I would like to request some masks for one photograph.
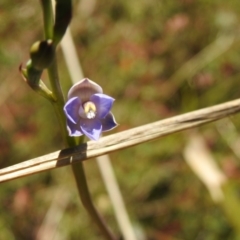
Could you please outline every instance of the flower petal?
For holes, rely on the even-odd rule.
[[[95,94],[96,93],[102,93],[103,91],[101,87],[99,85],[87,78],[84,78],[75,84],[71,87],[68,93],[68,99],[75,97],[79,97],[83,103],[87,101],[89,101],[91,95]]]
[[[83,119],[81,118],[80,122],[80,126],[82,131],[86,136],[92,140],[93,140],[97,141],[100,137],[102,130],[102,126],[101,122],[97,119]]]
[[[110,111],[109,114],[103,119],[101,119],[102,126],[102,130],[103,132],[108,131],[116,127],[119,124],[117,124],[113,115]]]
[[[79,118],[79,114],[78,114],[80,106],[81,106],[81,101],[78,97],[74,97],[74,98],[69,99],[66,103],[64,107],[64,110],[65,114],[70,121],[75,124],[78,122]]]
[[[70,121],[71,120],[67,119],[67,127],[69,134],[69,136],[79,136],[83,135],[83,132],[82,134],[80,126],[79,124],[75,124]]]
[[[96,105],[97,113],[97,117],[99,118],[103,118],[108,114],[112,107],[113,103],[115,99],[107,95],[98,93],[100,94],[95,94],[91,96],[90,101],[91,101]]]

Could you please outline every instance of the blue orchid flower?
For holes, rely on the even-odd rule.
[[[116,127],[117,124],[113,115],[110,111],[112,107],[113,103],[115,99],[107,95],[103,94],[103,90],[99,85],[87,78],[80,81],[72,86],[68,93],[68,100],[64,107],[64,111],[67,118],[67,128],[70,136],[78,136],[85,135],[92,140],[98,140],[102,132],[108,131]]]

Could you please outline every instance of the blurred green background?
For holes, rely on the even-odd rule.
[[[129,1],[83,0],[73,2],[74,12],[71,29],[85,76],[93,80],[103,87],[105,93],[116,99],[113,109],[119,127],[107,134],[117,132],[186,112],[239,98],[240,74],[240,0],[219,1],[215,0],[185,0],[171,1],[149,0]],[[136,229],[149,240],[172,240],[176,239],[193,240],[237,239],[236,234],[240,229],[236,229],[220,205],[215,205],[206,188],[185,162],[182,151],[185,146],[191,131],[187,131],[114,153],[110,155],[128,211]],[[34,42],[43,38],[43,27],[40,1],[12,1],[2,0],[0,4],[0,143],[0,167],[3,168],[62,148],[63,144],[55,115],[51,106],[47,101],[36,94],[24,83],[18,70],[19,64],[25,64],[29,57],[29,48]],[[35,239],[57,191],[60,192],[57,211],[62,217],[58,224],[57,233],[54,239],[102,239],[81,205],[70,169],[67,167],[3,183],[0,187],[0,239],[17,240]],[[235,155],[217,130],[215,124],[209,124],[199,129],[212,154],[232,185],[238,201],[240,181],[239,158]],[[105,188],[95,161],[91,160],[85,163],[89,184],[95,203],[115,232],[120,235]],[[58,58],[61,81],[65,96],[71,84],[70,79],[60,48]],[[238,130],[240,126],[239,115],[231,118]],[[49,85],[45,73],[42,78]]]

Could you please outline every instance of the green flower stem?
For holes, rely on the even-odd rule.
[[[54,97],[56,100],[53,102],[52,103],[58,120],[60,124],[60,128],[62,133],[63,138],[64,136],[66,146],[72,146],[76,145],[76,139],[69,137],[68,132],[66,126],[66,119],[63,110],[64,102],[64,98],[62,92],[61,85],[60,87],[58,72],[56,58],[53,61],[53,63],[51,65],[48,69],[49,80],[50,80],[52,90]]]
[[[116,239],[109,229],[93,204],[89,191],[85,174],[82,162],[77,164],[73,164],[72,167],[73,172],[81,200],[84,206],[93,220],[99,228],[106,239],[110,240],[114,240]],[[58,119],[60,123],[62,134],[65,140],[65,144],[70,147],[75,146],[78,144],[77,138],[69,137],[68,132],[66,126],[66,119],[63,110],[64,103],[64,99],[62,91],[59,80],[55,49],[54,50],[54,59],[51,65],[48,69],[48,73],[51,86],[53,94],[55,101],[52,102],[54,108]],[[44,30],[46,39],[53,39],[53,14],[52,9],[51,0],[42,0],[43,15],[44,21]],[[83,143],[83,136],[81,140]]]
[[[81,162],[77,164],[72,164],[72,168],[77,185],[81,200],[84,206],[93,220],[99,228],[106,239],[110,240],[114,240],[116,239],[108,228],[104,221],[94,206],[89,192],[83,165]],[[64,100],[58,76],[57,65],[56,60],[54,60],[53,64],[48,68],[48,72],[50,81],[54,95],[57,100],[53,104],[54,108],[60,122],[61,130],[65,140],[66,138],[66,143],[69,147],[76,146],[77,142],[75,138],[69,136],[66,127],[66,121],[63,109],[64,104]]]
[[[41,0],[41,1],[43,12],[44,27],[45,39],[53,39],[53,28],[54,22],[53,13],[52,4],[51,0]]]
[[[73,164],[71,165],[75,178],[77,184],[80,197],[84,207],[86,208],[91,217],[95,222],[99,228],[106,239],[111,240],[116,240],[115,236],[112,233],[109,229],[104,220],[98,212],[93,204],[88,188],[87,184],[86,179],[84,168],[82,163],[76,163],[78,164]]]

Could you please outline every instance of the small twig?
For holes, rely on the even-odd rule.
[[[150,141],[175,132],[195,127],[224,118],[225,117],[240,112],[240,99],[236,100],[191,112],[152,123],[128,130],[118,133],[103,137],[98,142],[90,141],[75,147],[62,150],[29,160],[0,170],[0,182],[8,181],[14,179],[60,167],[65,166],[86,160],[112,152]]]

